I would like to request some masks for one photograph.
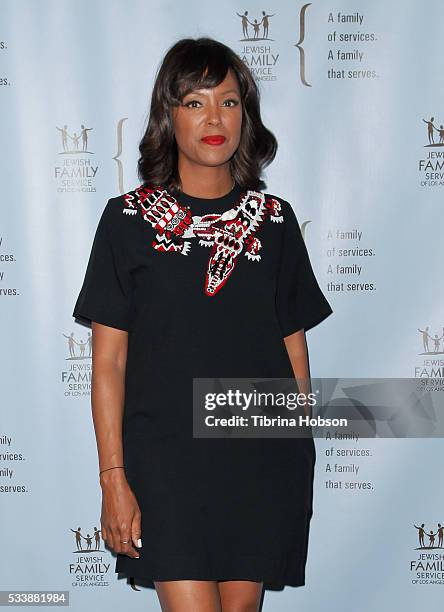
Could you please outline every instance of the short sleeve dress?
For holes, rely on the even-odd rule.
[[[115,571],[144,581],[145,586],[154,587],[154,580],[263,580],[265,589],[280,590],[286,585],[304,586],[312,505],[315,450],[313,438],[193,438],[193,377],[295,377],[283,338],[301,329],[310,330],[333,312],[316,279],[292,204],[277,196],[236,186],[224,196],[216,199],[198,198],[164,186],[144,184],[107,202],[99,221],[83,283],[72,314],[82,323],[96,322],[129,332],[122,436],[125,474],[141,508],[142,544],[139,560],[118,553]]]

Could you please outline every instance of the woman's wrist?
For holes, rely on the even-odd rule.
[[[104,485],[110,482],[114,483],[123,479],[126,479],[124,466],[117,466],[114,468],[104,469],[99,472],[99,480],[101,485]]]
[[[104,469],[100,470],[99,472],[99,476],[103,473],[107,471],[109,471],[115,469],[124,469],[124,466],[120,465],[116,466],[114,466]]]

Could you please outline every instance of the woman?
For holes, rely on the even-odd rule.
[[[93,325],[92,409],[98,447],[102,493],[102,537],[117,554],[116,571],[145,581],[157,591],[162,608],[169,611],[257,610],[263,590],[304,585],[311,508],[315,451],[313,438],[193,438],[193,378],[287,377],[309,379],[305,332],[333,312],[316,281],[292,206],[282,198],[262,192],[261,172],[274,158],[278,143],[261,121],[258,89],[248,68],[232,50],[213,39],[181,39],[166,54],[155,81],[147,130],[140,144],[139,175],[144,181],[138,188],[109,200],[99,222],[82,288],[73,315]]]

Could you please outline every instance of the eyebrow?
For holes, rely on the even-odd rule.
[[[222,92],[221,91],[221,95],[224,95],[231,92],[236,94],[239,95],[239,93],[237,90],[233,89],[229,89]],[[197,89],[192,91],[185,95],[191,95],[196,94],[200,93],[198,92],[203,90],[201,89]]]

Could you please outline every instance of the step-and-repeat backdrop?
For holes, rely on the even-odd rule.
[[[127,0],[1,0],[0,11],[1,188],[0,261],[1,349],[0,494],[1,590],[68,591],[72,610],[158,610],[157,593],[115,575],[115,555],[103,544],[100,531],[101,494],[90,404],[91,364],[91,332],[70,317],[82,281],[97,222],[108,198],[137,187],[138,144],[144,130],[155,72],[166,50],[179,38],[209,35],[231,46],[250,67],[260,86],[263,120],[280,142],[277,157],[266,172],[267,190],[290,200],[300,221],[316,274],[335,314],[307,333],[312,377],[415,377],[437,382],[443,374],[444,332],[442,253],[444,123],[442,47],[443,3],[439,0],[348,1],[336,0],[246,2]],[[444,514],[440,439],[332,439],[316,439],[317,455],[314,504],[305,587],[265,593],[264,609],[282,612],[296,609],[323,612],[331,606],[346,612],[387,612],[395,608],[410,612],[442,603],[444,572],[442,533]]]

